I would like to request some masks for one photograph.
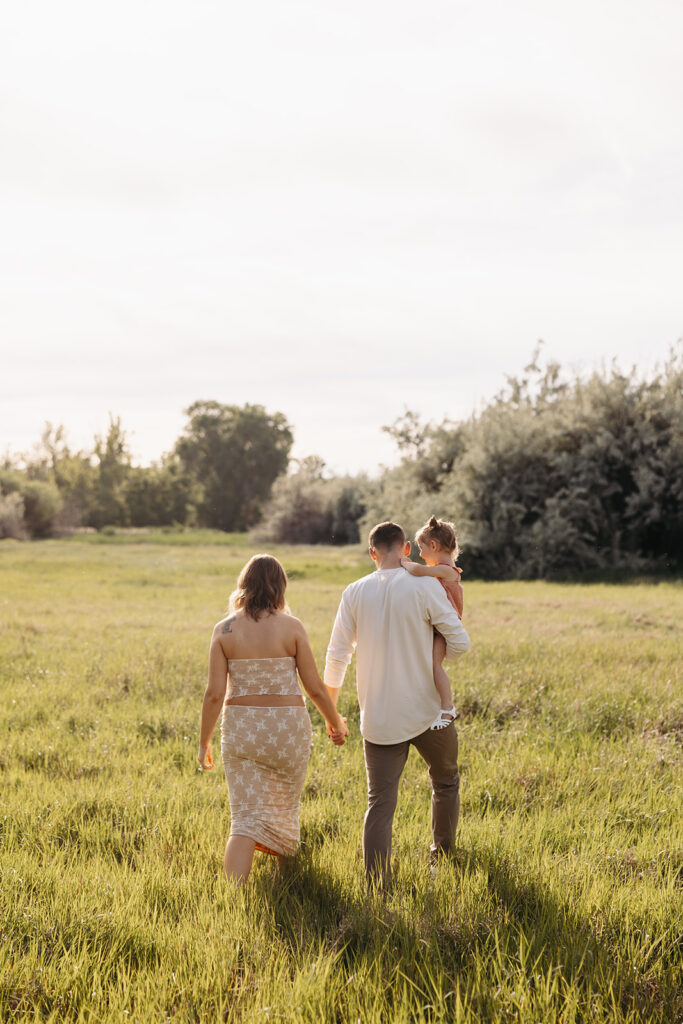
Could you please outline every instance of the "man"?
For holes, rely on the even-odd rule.
[[[459,812],[458,740],[454,723],[441,730],[429,729],[441,707],[433,676],[433,629],[437,629],[447,642],[447,657],[456,657],[469,649],[469,638],[439,581],[431,577],[414,578],[401,567],[401,557],[409,554],[410,546],[401,527],[390,521],[375,526],[369,535],[369,550],[377,570],[349,585],[342,595],[327,653],[324,681],[335,704],[353,651],[357,646],[357,685],[368,786],[368,807],[364,822],[363,849],[365,867],[369,880],[389,886],[392,828],[400,778],[412,743],[426,762],[432,785],[432,860],[453,849]]]

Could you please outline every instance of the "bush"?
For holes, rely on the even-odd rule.
[[[364,513],[368,483],[365,477],[323,478],[324,463],[315,456],[299,461],[296,472],[279,478],[275,483],[261,523],[252,531],[253,540],[286,543],[335,544],[353,544],[359,541],[359,520]]]
[[[59,492],[54,484],[37,481],[27,481],[23,484],[21,493],[24,501],[24,518],[30,535],[35,538],[42,538],[52,536],[55,531],[58,517],[62,507],[62,502]]]
[[[4,495],[0,490],[0,539],[8,538],[19,539],[24,539],[28,536],[23,516],[24,510],[23,498],[16,492]]]
[[[133,527],[152,526],[169,526],[188,523],[193,511],[193,500],[197,487],[185,473],[177,460],[169,460],[163,464],[146,467],[132,467],[129,472],[125,489],[125,500],[130,522]]]
[[[54,532],[57,519],[62,508],[62,500],[55,484],[30,479],[24,474],[17,471],[1,471],[0,476],[0,493],[4,492],[8,498],[15,498],[13,506],[15,511],[8,512],[9,520],[14,521],[20,502],[22,511],[21,516],[23,524],[24,535],[41,538],[51,536]]]
[[[461,563],[467,572],[486,577],[521,578],[564,576],[587,570],[683,568],[683,358],[673,353],[666,365],[648,381],[613,368],[585,379],[563,380],[556,363],[541,369],[535,358],[521,379],[509,379],[507,389],[467,423],[420,427],[416,416],[408,414],[388,429],[406,455],[400,467],[384,474],[369,502],[364,527],[391,515],[411,532],[432,513],[457,520],[463,552]]]

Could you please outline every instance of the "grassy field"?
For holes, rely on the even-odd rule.
[[[249,550],[235,537],[218,546],[209,534],[194,545],[168,537],[107,538],[0,544],[0,732],[0,1019],[54,1021],[262,1021],[361,1024],[452,1021],[587,1022],[681,1021],[683,1014],[680,967],[682,702],[679,658],[682,586],[671,583],[610,586],[471,582],[466,585],[466,620],[473,648],[450,670],[461,715],[462,812],[458,857],[429,882],[429,789],[422,764],[413,752],[403,780],[394,833],[395,891],[385,905],[365,893],[360,856],[365,782],[352,671],[340,699],[353,733],[345,748],[332,748],[313,709],[315,744],[302,806],[302,851],[280,878],[271,860],[258,854],[251,882],[240,892],[227,887],[220,870],[230,814],[224,777],[196,771],[197,734],[208,640]],[[291,575],[290,606],[307,624],[320,666],[342,586],[371,567],[359,550],[295,548],[277,550]]]

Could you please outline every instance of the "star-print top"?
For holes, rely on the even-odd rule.
[[[280,657],[276,658],[244,659],[230,659],[228,664],[229,678],[228,698],[260,695],[272,695],[291,696],[302,694],[297,680],[295,657]]]

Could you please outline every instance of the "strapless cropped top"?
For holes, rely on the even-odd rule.
[[[278,695],[282,696],[301,695],[296,670],[295,657],[278,657],[276,658],[248,659],[230,659],[228,663],[229,683],[228,698],[261,695]]]

